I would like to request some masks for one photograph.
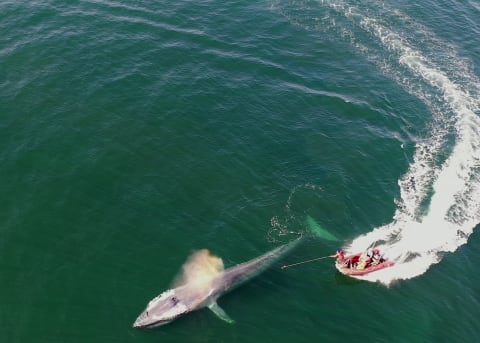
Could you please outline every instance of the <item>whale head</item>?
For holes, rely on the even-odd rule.
[[[150,301],[144,311],[138,316],[133,325],[134,328],[150,328],[166,324],[191,311],[176,295],[174,289],[169,289]]]

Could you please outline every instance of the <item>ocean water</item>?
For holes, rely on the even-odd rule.
[[[480,7],[477,1],[353,1],[349,0],[181,1],[111,0],[59,1],[6,1],[0,2],[0,300],[0,342],[479,342],[480,278],[477,272],[480,261]],[[207,310],[196,311],[166,326],[150,330],[134,330],[131,325],[148,301],[168,287],[191,252],[205,247],[221,258],[226,267],[244,262],[308,232],[308,216],[339,238],[338,242],[310,237],[298,248],[254,280],[219,299],[219,304],[236,322],[227,325]],[[373,244],[383,250],[397,265],[359,280],[340,275],[328,259],[281,270],[280,265],[330,255],[339,247],[355,253]]]

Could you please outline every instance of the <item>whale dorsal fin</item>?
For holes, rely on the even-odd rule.
[[[225,321],[231,324],[234,323],[234,320],[230,318],[222,308],[214,301],[208,307],[211,311],[215,313],[216,316]]]

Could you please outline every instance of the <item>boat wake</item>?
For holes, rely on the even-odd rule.
[[[399,180],[400,198],[395,200],[397,208],[392,222],[354,239],[345,249],[349,253],[354,253],[365,249],[373,244],[386,253],[388,258],[395,260],[395,266],[361,277],[366,280],[379,282],[388,285],[397,280],[413,278],[426,272],[432,264],[439,263],[446,252],[452,252],[467,242],[468,238],[480,221],[480,83],[469,60],[459,55],[456,45],[441,40],[427,28],[396,8],[391,7],[383,1],[381,7],[369,1],[362,2],[326,0],[315,3],[319,16],[306,19],[309,23],[301,23],[292,8],[300,2],[290,2],[288,6],[280,0],[271,5],[297,25],[303,25],[310,30],[332,30],[346,40],[381,70],[411,94],[423,101],[431,112],[432,120],[427,137],[416,140],[414,156],[408,170]],[[314,2],[301,2],[309,10]]]

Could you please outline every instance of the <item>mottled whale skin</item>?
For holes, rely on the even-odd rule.
[[[134,328],[151,328],[166,324],[193,311],[206,307],[210,308],[218,317],[232,324],[233,320],[217,305],[217,299],[222,295],[230,291],[244,283],[270,267],[273,263],[292,249],[301,241],[298,239],[289,243],[276,248],[254,259],[237,265],[220,272],[200,282],[190,282],[179,287],[167,290],[150,301],[144,311],[138,316],[133,325]]]

